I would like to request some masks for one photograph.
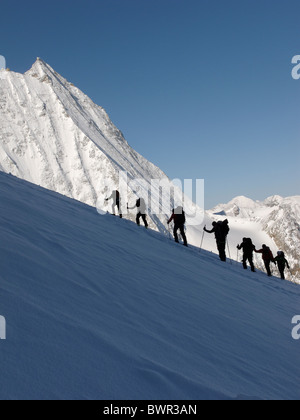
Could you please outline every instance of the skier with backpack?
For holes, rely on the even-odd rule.
[[[255,269],[253,261],[253,253],[255,249],[255,247],[253,244],[251,239],[249,238],[243,238],[243,240],[242,244],[237,246],[238,251],[239,250],[243,249],[243,266],[246,271],[247,269],[247,262],[248,260],[251,267],[251,271],[255,273]]]
[[[285,257],[285,255],[283,251],[278,251],[277,256],[275,259],[275,263],[277,263],[278,267],[281,277],[282,280],[285,280],[285,270],[286,266],[289,270],[290,268],[289,264]]]
[[[262,254],[262,256],[268,276],[271,277],[272,275],[270,265],[272,261],[275,265],[276,264],[275,261],[273,254],[269,247],[265,246],[267,245],[262,245],[262,249],[258,250],[258,252],[255,248],[254,252]]]
[[[230,230],[228,225],[229,223],[227,219],[226,220],[212,223],[214,229],[210,230],[206,230],[206,225],[203,230],[208,233],[214,233],[215,235],[218,250],[221,261],[226,262],[227,259],[226,254],[226,247],[227,237]]]
[[[187,240],[185,232],[185,224],[186,220],[185,213],[182,207],[176,207],[178,208],[172,210],[172,215],[167,223],[169,225],[173,220],[174,222],[174,234],[175,242],[179,244],[178,231],[179,230],[181,235],[184,242],[184,246],[188,246]]]
[[[129,207],[127,204],[127,209],[130,210],[136,208],[138,212],[137,213],[136,222],[139,227],[140,225],[140,219],[141,217],[147,230],[148,226],[146,215],[146,204],[144,199],[142,198],[138,198],[140,199],[137,199],[136,203],[133,207]]]
[[[116,191],[113,191],[110,197],[105,199],[106,203],[107,202],[112,199],[113,200],[112,209],[112,213],[115,217],[115,207],[117,207],[119,213],[119,217],[121,218],[123,217],[121,211],[121,200],[119,191],[115,190]]]

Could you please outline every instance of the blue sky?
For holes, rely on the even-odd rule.
[[[24,72],[30,68],[37,56],[41,57],[61,74],[91,97],[95,102],[104,107],[132,147],[161,168],[172,178],[204,178],[206,183],[206,209],[220,202],[226,202],[238,195],[246,195],[254,199],[262,199],[274,194],[286,196],[299,194],[300,81],[291,79],[292,57],[300,54],[300,0],[79,0],[53,0],[47,3],[34,0],[1,0],[0,55],[6,56],[7,66],[16,72]]]

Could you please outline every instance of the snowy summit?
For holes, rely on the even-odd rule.
[[[137,190],[144,192],[149,189],[152,180],[162,180],[167,183],[171,182],[162,171],[131,148],[120,131],[114,125],[104,110],[40,59],[37,59],[31,69],[23,75],[8,71],[0,82],[0,170],[93,206],[100,204],[102,208],[108,190],[117,189],[120,173],[126,173],[129,181],[129,191],[128,200],[132,203],[137,197]],[[150,227],[165,232],[165,220],[170,211],[170,203],[163,204],[162,216],[151,215]],[[152,199],[158,208],[160,204],[160,188],[152,188]],[[175,188],[175,202],[182,200],[182,192]],[[186,197],[185,205],[194,208],[193,203]]]

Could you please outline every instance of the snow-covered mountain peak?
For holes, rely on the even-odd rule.
[[[248,217],[252,214],[253,210],[259,207],[259,203],[258,203],[247,197],[243,196],[238,196],[226,204],[221,204],[212,209],[211,212],[216,215],[225,215],[235,217],[239,216],[242,217]]]
[[[278,195],[273,195],[275,196],[268,197],[263,203],[264,205],[271,206],[276,206],[280,205],[284,198]]]
[[[41,59],[37,57],[37,59],[30,69],[25,74],[25,75],[33,77],[39,79],[37,80],[41,80],[45,77],[50,77],[48,78],[52,80],[52,79],[55,74],[55,73],[54,69]]]
[[[247,209],[253,208],[257,208],[259,204],[253,200],[247,197],[243,196],[238,196],[236,197],[228,203],[228,206],[232,206],[233,205],[237,206],[241,208],[249,208]]]
[[[249,207],[254,206],[256,203],[251,199],[247,197],[242,195],[243,196],[238,196],[236,197],[228,203],[234,203],[240,206]]]
[[[28,71],[32,70],[35,70],[45,68],[45,71],[47,67],[49,67],[47,63],[39,57],[38,56],[36,60],[33,64],[30,70]]]
[[[153,186],[153,179],[171,183],[162,171],[131,148],[121,132],[112,122],[104,109],[96,104],[78,88],[60,76],[51,66],[39,58],[25,74],[10,72],[5,80],[0,80],[0,170],[93,206],[98,203],[106,210],[111,211],[111,206],[104,205],[108,192],[119,188],[119,175],[127,173],[128,197],[131,205],[135,198],[138,185],[148,201],[148,192],[151,191],[151,203],[157,209],[161,209],[159,214],[151,215],[150,227],[164,231],[166,215],[170,213],[170,199],[160,207],[160,185]],[[175,188],[174,202],[182,202],[182,192]],[[186,200],[185,206],[194,209],[191,200]],[[136,217],[132,213],[131,218]]]

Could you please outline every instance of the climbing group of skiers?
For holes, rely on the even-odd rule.
[[[179,243],[178,231],[180,231],[181,236],[186,247],[188,246],[186,237],[185,232],[185,221],[186,223],[185,213],[182,207],[178,207],[175,209],[173,209],[172,214],[167,224],[169,225],[174,220],[174,237],[176,242]],[[140,226],[140,219],[142,219],[146,228],[148,228],[148,225],[146,213],[146,204],[144,198],[138,198],[135,205],[131,207],[127,203],[127,210],[131,210],[137,208],[136,224]],[[112,214],[116,216],[115,210],[117,206],[120,219],[122,218],[121,207],[121,199],[119,191],[116,190],[112,192],[111,196],[105,199],[105,202],[108,202],[109,200],[113,200],[112,209]]]
[[[243,238],[243,242],[237,246],[237,250],[243,250],[243,259],[242,261],[244,269],[247,269],[247,262],[249,262],[252,272],[256,272],[253,260],[254,258],[254,252],[261,254],[268,276],[272,276],[271,263],[277,264],[282,280],[285,280],[285,271],[286,267],[290,269],[288,261],[286,260],[284,252],[280,251],[279,250],[275,259],[272,252],[266,245],[262,245],[261,249],[258,251],[250,238]],[[228,242],[227,238],[230,231],[228,219],[226,220],[212,223],[212,229],[208,230],[205,225],[203,230],[210,234],[214,233],[221,262],[227,262],[226,249],[226,244],[229,250]],[[183,207],[180,206],[172,210],[172,214],[167,223],[169,226],[173,220],[174,226],[173,232],[176,243],[179,243],[178,231],[179,230],[184,246],[188,246],[187,238],[185,232],[185,227],[186,219]],[[131,208],[127,203],[127,210],[137,208],[136,222],[139,226],[141,217],[146,228],[148,228],[148,224],[146,214],[146,206],[144,198],[138,198],[135,205]],[[117,191],[113,191],[112,195],[104,201],[113,200],[112,209],[113,215],[115,215],[115,209],[117,206],[120,218],[122,218],[120,193]]]
[[[272,276],[271,267],[271,262],[277,264],[282,280],[285,280],[285,271],[286,267],[290,269],[288,261],[286,260],[284,252],[278,251],[276,259],[273,254],[270,248],[265,245],[266,244],[262,245],[262,249],[257,250],[255,246],[250,238],[243,238],[243,242],[237,246],[237,250],[243,250],[243,259],[242,261],[244,269],[247,269],[247,262],[249,262],[252,272],[256,272],[253,260],[254,252],[257,253],[262,254],[262,256],[267,273],[270,278]],[[214,233],[215,235],[218,250],[221,261],[226,262],[226,251],[227,237],[230,230],[227,218],[226,220],[217,222],[213,222],[213,230],[208,230],[204,226],[204,231],[208,233]]]
[[[255,252],[261,254],[263,259],[266,270],[269,277],[272,276],[271,263],[277,264],[282,280],[285,280],[285,272],[286,266],[289,270],[290,268],[288,261],[286,260],[284,252],[278,251],[276,259],[273,254],[270,248],[264,244],[260,250],[256,250],[256,248],[253,244],[251,238],[244,238],[242,244],[237,246],[238,251],[239,250],[243,249],[243,263],[244,269],[247,269],[247,262],[248,260],[252,271],[255,272],[255,269],[253,261],[253,253]]]
[[[270,278],[272,276],[271,267],[271,262],[278,265],[278,267],[281,277],[281,279],[285,280],[285,272],[286,266],[289,270],[289,264],[285,257],[285,253],[279,250],[275,259],[270,248],[265,245],[266,244],[262,245],[262,249],[257,250],[255,246],[250,238],[243,238],[243,242],[237,246],[237,250],[243,250],[243,259],[242,261],[244,269],[247,269],[247,262],[249,262],[252,272],[256,272],[253,260],[254,252],[257,253],[262,254],[262,256],[267,273]],[[229,232],[228,220],[220,222],[213,222],[213,230],[207,230],[205,226],[203,231],[210,233],[215,233],[218,248],[221,261],[226,261],[226,250],[227,236]]]
[[[148,225],[146,215],[146,204],[144,199],[142,198],[137,199],[137,200],[135,205],[131,207],[127,204],[127,210],[137,208],[137,212],[136,221],[137,225],[140,225],[140,219],[142,218],[143,221],[146,228],[148,228]],[[115,210],[117,208],[119,215],[120,218],[124,217],[123,216],[121,210],[121,197],[119,191],[116,190],[112,192],[111,196],[105,199],[105,203],[111,200],[113,200],[112,207],[112,213],[114,216],[116,215]]]

